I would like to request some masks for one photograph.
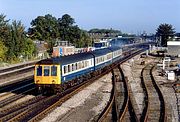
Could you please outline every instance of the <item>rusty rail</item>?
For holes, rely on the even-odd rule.
[[[152,109],[152,103],[149,102],[151,102],[149,96],[150,98],[150,92],[148,88],[149,86],[150,85],[145,83],[144,74],[143,75],[145,68],[147,71],[148,69],[150,73],[149,73],[151,80],[147,82],[150,82],[148,83],[152,82],[151,87],[151,88],[155,87],[154,88],[158,95],[160,103],[160,110],[159,121],[164,122],[168,121],[167,120],[166,106],[165,103],[163,95],[160,89],[153,76],[152,71],[154,70],[154,66],[148,68],[151,68],[149,69],[146,68],[151,64],[147,64],[143,69],[141,73],[141,81],[145,94],[145,107],[142,114],[140,121],[143,122],[149,121],[148,120],[150,112],[150,109]],[[151,104],[151,108],[150,106]]]

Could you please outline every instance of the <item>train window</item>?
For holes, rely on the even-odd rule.
[[[85,64],[84,65],[84,61],[82,61],[82,68],[84,68]]]
[[[51,69],[51,76],[57,76],[57,66],[52,66]]]
[[[76,62],[75,67],[76,71],[78,68],[78,64]]]
[[[50,66],[44,66],[44,76],[49,76],[50,70]]]
[[[68,72],[67,66],[64,66],[64,74]]]
[[[95,64],[97,64],[97,59],[96,57]]]
[[[71,72],[71,65],[68,65],[68,72]]]
[[[85,61],[87,62],[85,63],[87,68],[89,65],[89,61]]]
[[[81,63],[79,61],[78,65],[78,69],[81,69]]]
[[[42,66],[38,66],[36,72],[37,70],[37,76],[42,76]]]
[[[75,65],[73,63],[72,65],[72,71],[76,70],[75,69]]]

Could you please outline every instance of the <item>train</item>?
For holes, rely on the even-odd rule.
[[[88,76],[93,72],[99,71],[105,67],[121,59],[134,50],[140,49],[147,48],[147,44],[146,47],[145,47],[139,44],[134,46],[134,45],[127,47],[121,48],[123,47],[109,47],[88,52],[81,53],[65,56],[57,57],[46,59],[41,60],[35,64],[34,75],[34,81],[38,89],[38,91],[43,92],[52,90],[56,93],[60,88],[62,91],[62,86],[65,84],[72,84],[72,80],[74,85],[74,79],[78,80],[84,76]]]

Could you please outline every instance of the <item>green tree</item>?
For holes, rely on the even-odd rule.
[[[2,41],[1,39],[0,41],[0,48],[1,46],[0,51],[0,61],[4,61],[5,59],[6,54],[7,50],[7,48]]]
[[[36,19],[32,20],[31,25],[31,26],[28,31],[29,35],[31,38],[32,39],[37,39],[41,41],[46,41],[48,44],[50,49],[49,50],[51,53],[53,48],[53,47],[55,43],[56,38],[58,38],[59,37],[58,22],[56,18],[49,14],[48,14],[44,16],[38,16]]]
[[[71,33],[73,30],[73,24],[76,22],[74,20],[70,15],[66,14],[61,17],[63,18],[58,18],[58,27],[60,34],[60,38],[61,40],[72,41],[70,37],[72,36],[72,33]]]
[[[22,21],[16,21],[16,20],[12,22],[11,28],[11,32],[12,36],[11,35],[11,40],[14,45],[13,52],[16,58],[17,57],[18,57],[22,55],[25,49],[25,45],[26,43],[25,44],[26,38],[25,33],[24,29],[25,29],[21,22]]]
[[[160,24],[156,31],[156,36],[160,38],[159,39],[161,44],[161,46],[167,47],[167,42],[169,37],[173,37],[175,33],[174,29],[175,30],[172,26],[173,25],[168,24],[164,23],[166,24]]]
[[[9,25],[8,24],[9,20],[4,19],[7,17],[5,15],[1,14],[0,15],[0,37],[2,40],[2,41],[6,40],[9,36]]]
[[[37,39],[42,41],[49,40],[53,38],[53,39],[58,37],[59,33],[58,32],[57,23],[57,19],[51,15],[49,14],[48,14],[44,16],[39,16],[33,20],[32,19],[31,26],[28,31],[29,34],[32,39]]]
[[[30,59],[33,55],[33,53],[34,55],[36,50],[35,45],[32,40],[28,38],[29,39],[26,39],[25,45],[25,49],[23,53],[25,55],[23,56],[28,56]]]
[[[36,46],[32,44],[32,41],[31,43],[27,37],[26,38],[25,28],[21,22],[22,21],[18,21],[14,20],[11,25],[9,38],[8,39],[6,42],[6,46],[8,47],[7,56],[7,60],[10,61],[14,61],[19,60],[19,58],[23,56],[24,57],[26,57],[26,55],[31,56],[32,56],[32,53],[35,47]]]
[[[78,43],[78,47],[87,47],[92,46],[91,43],[92,45],[91,39],[88,35],[87,32],[83,31],[81,31],[81,35],[80,39]]]
[[[47,41],[49,49],[49,53],[52,53],[53,46],[54,46],[57,39],[68,41],[76,46],[80,47],[89,45],[89,42],[86,40],[89,40],[87,33],[85,35],[84,31],[79,28],[78,25],[74,25],[75,22],[73,18],[69,15],[68,14],[64,14],[61,18],[56,19],[56,18],[49,14],[48,14],[44,16],[39,16],[31,22],[31,26],[28,31],[29,36],[34,40],[35,39]]]

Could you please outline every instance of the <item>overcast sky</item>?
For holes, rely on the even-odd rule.
[[[21,20],[26,27],[26,28],[30,27],[30,22],[38,16],[47,14],[51,14],[57,18],[61,18],[63,14],[69,14],[74,18],[76,23],[80,28],[88,30],[92,28],[109,28],[118,29],[124,32],[133,33],[137,34],[145,31],[149,33],[154,33],[159,24],[164,23],[172,24],[176,31],[180,32],[180,0],[0,0],[0,12],[7,16],[7,19],[16,20]]]

